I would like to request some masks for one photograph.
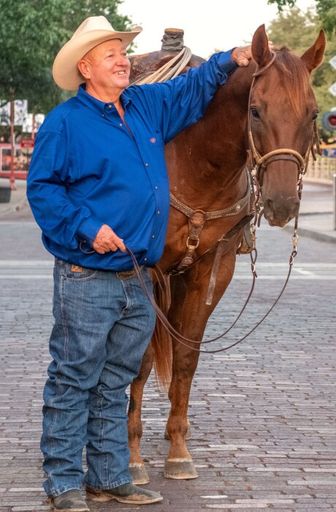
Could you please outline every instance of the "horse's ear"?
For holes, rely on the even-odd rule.
[[[265,25],[261,25],[255,32],[252,41],[252,54],[253,58],[257,63],[260,68],[265,66],[272,58],[272,54],[269,48],[269,44],[265,29]]]
[[[325,34],[323,30],[321,30],[314,44],[303,54],[301,58],[305,64],[309,72],[310,73],[322,63],[325,49],[326,45],[326,38]]]

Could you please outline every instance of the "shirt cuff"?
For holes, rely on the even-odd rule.
[[[226,52],[220,52],[219,55],[219,60],[218,62],[223,72],[227,73],[229,75],[239,67],[237,63],[232,59],[232,53],[235,48],[232,48],[232,49]]]
[[[217,72],[217,85],[223,85],[227,80],[229,75],[235,71],[238,66],[232,58],[232,50],[224,52],[219,52],[215,54],[211,57],[215,64]]]
[[[79,226],[77,230],[77,234],[83,242],[88,242],[91,246],[94,241],[99,230],[102,226],[102,222],[97,220],[97,219],[90,217],[84,219]]]

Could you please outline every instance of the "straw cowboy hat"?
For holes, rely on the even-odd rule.
[[[54,80],[59,87],[66,90],[76,90],[84,80],[78,71],[77,64],[85,54],[99,44],[111,39],[120,39],[126,48],[141,31],[142,27],[135,27],[132,31],[122,32],[115,31],[109,21],[103,16],[94,16],[86,18],[74,33],[70,40],[61,48],[54,61],[52,72]]]

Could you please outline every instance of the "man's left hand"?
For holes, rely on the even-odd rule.
[[[248,66],[249,62],[250,61],[252,57],[251,46],[247,46],[243,47],[236,47],[232,52],[232,58],[236,63],[239,66],[243,67]]]

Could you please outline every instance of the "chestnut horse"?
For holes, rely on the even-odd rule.
[[[216,247],[217,241],[248,214],[248,201],[243,201],[249,186],[246,165],[253,160],[260,163],[258,177],[265,217],[270,225],[283,226],[298,214],[299,206],[298,184],[312,144],[314,125],[318,110],[309,80],[311,71],[322,63],[325,46],[325,37],[322,31],[313,45],[299,58],[284,48],[271,52],[265,30],[263,25],[254,34],[252,45],[253,60],[247,68],[239,68],[230,77],[227,83],[219,88],[204,117],[197,123],[180,134],[165,147],[171,191],[178,200],[192,209],[207,212],[224,210],[232,213],[206,221],[194,252],[197,258],[211,248]],[[211,306],[206,303],[209,281],[217,251],[209,251],[182,274],[171,277],[171,304],[168,317],[174,328],[186,337],[197,340],[201,339],[209,317],[231,281],[234,272],[236,255],[242,236],[240,228],[228,241],[220,259]],[[165,476],[174,479],[189,479],[198,477],[186,444],[188,402],[193,376],[197,366],[199,355],[194,346],[170,341],[170,348],[162,337],[156,363],[159,377],[172,352],[172,373],[169,391],[171,406],[166,432],[170,447],[165,466]],[[145,355],[139,376],[132,385],[129,412],[129,443],[131,454],[130,467],[135,483],[145,483],[149,481],[140,452],[140,442],[142,433],[141,410],[143,389],[152,367],[154,351],[152,343]],[[164,274],[177,267],[186,253],[186,241],[189,233],[187,215],[174,207],[171,211],[165,251],[158,265]],[[154,70],[161,52],[155,52],[156,64],[144,57],[143,67]],[[198,65],[201,60],[193,57],[192,65]]]

